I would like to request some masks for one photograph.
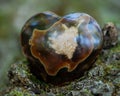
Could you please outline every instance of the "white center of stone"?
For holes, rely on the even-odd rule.
[[[65,55],[69,58],[67,59],[71,59],[73,57],[73,53],[74,53],[77,46],[76,36],[78,36],[78,29],[77,28],[73,26],[69,28],[64,24],[62,24],[62,27],[65,29],[63,33],[58,36],[57,37],[57,38],[50,37],[49,39],[51,42],[50,46],[54,49],[57,54],[60,54]]]

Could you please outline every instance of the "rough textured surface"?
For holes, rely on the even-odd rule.
[[[74,53],[77,46],[79,46],[76,44],[78,43],[74,41],[74,39],[77,35],[78,37],[78,31],[76,27],[72,27],[68,28],[65,24],[62,24],[62,26],[65,30],[65,32],[61,35],[56,38],[50,38],[48,39],[52,42],[51,46],[55,51],[57,54],[61,54],[66,55],[70,60],[73,56],[73,52]],[[68,36],[69,33],[69,38]]]
[[[103,31],[104,37],[104,47],[102,48],[107,49],[108,48],[109,50],[109,47],[116,45],[118,41],[118,32],[115,26],[112,22],[110,22],[106,24],[105,25],[102,31]]]
[[[117,41],[116,45],[113,46],[115,47],[109,47],[109,49],[105,50],[103,50],[92,69],[85,73],[85,74],[83,77],[76,80],[70,83],[70,81],[67,85],[63,86],[55,86],[48,84],[45,83],[36,79],[35,76],[33,76],[28,67],[28,62],[24,61],[21,61],[16,63],[12,65],[9,72],[8,73],[9,80],[10,82],[6,85],[8,85],[7,88],[0,93],[0,96],[120,96],[120,41]]]

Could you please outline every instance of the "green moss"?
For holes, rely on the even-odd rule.
[[[113,47],[108,50],[107,49],[107,53],[106,56],[102,57],[103,58],[109,57],[113,55],[115,53],[120,53],[120,44],[117,44],[117,45]]]
[[[35,94],[28,91],[24,89],[16,87],[15,89],[14,87],[14,89],[10,91],[11,92],[5,95],[6,96],[38,96],[36,95]]]
[[[115,53],[120,52],[120,44],[117,44],[116,46],[110,49],[110,52],[111,54],[117,52]]]
[[[55,95],[58,96],[65,96],[62,94],[58,94],[60,95]]]
[[[83,92],[85,93],[83,94],[87,94],[85,95],[89,94],[89,96],[93,96],[90,91],[90,90],[85,89]]]

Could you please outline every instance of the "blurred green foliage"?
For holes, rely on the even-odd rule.
[[[0,86],[4,86],[4,85],[3,81],[6,81],[6,75],[10,65],[11,64],[16,61],[22,58],[24,58],[21,51],[19,35],[20,35],[20,31],[22,27],[26,20],[30,18],[31,16],[40,12],[47,11],[52,11],[62,16],[66,14],[68,14],[72,12],[84,12],[89,14],[95,18],[101,26],[102,28],[104,24],[108,22],[112,22],[115,23],[120,29],[120,10],[119,12],[120,6],[120,0],[78,0],[16,0],[18,1],[12,0],[0,0]]]

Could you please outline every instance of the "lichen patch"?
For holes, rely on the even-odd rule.
[[[62,24],[62,27],[65,29],[63,33],[62,31],[62,34],[58,35],[57,38],[51,37],[49,37],[50,42],[51,42],[50,46],[54,49],[57,54],[65,55],[69,58],[67,59],[71,59],[73,57],[73,53],[74,53],[77,46],[76,36],[78,36],[78,29],[77,28],[73,26],[69,28],[64,24]]]

